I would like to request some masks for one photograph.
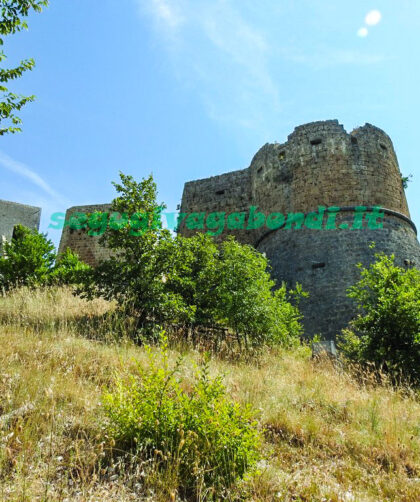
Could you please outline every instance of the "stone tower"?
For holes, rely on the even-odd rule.
[[[99,237],[90,235],[84,230],[77,230],[68,225],[65,225],[61,236],[58,253],[61,254],[68,248],[77,253],[80,259],[91,266],[96,266],[102,260],[109,258],[110,254],[109,250],[101,245]],[[109,212],[111,204],[97,204],[95,205],[75,206],[68,209],[65,216],[65,221],[70,222],[72,217],[77,217],[78,214],[85,215],[97,212]]]
[[[416,229],[410,218],[397,159],[391,139],[380,129],[369,124],[347,133],[337,120],[310,123],[297,127],[285,143],[266,144],[256,153],[249,168],[185,184],[180,213],[219,213],[248,212],[251,205],[262,213],[299,214],[306,217],[317,210],[324,225],[319,229],[285,223],[277,228],[267,224],[258,229],[224,229],[218,239],[232,233],[241,242],[250,244],[267,256],[271,263],[273,276],[278,282],[285,281],[291,287],[298,281],[311,296],[301,302],[306,334],[312,336],[319,333],[332,340],[355,314],[355,305],[346,295],[346,289],[358,280],[359,274],[356,264],[360,262],[367,266],[373,259],[375,252],[395,253],[397,264],[404,266],[420,266],[420,248],[416,235]],[[368,224],[368,216],[359,207],[369,208],[381,207],[381,229]],[[186,218],[180,226],[180,234],[189,235],[196,231]],[[334,226],[329,229],[326,223],[332,212],[336,214]]]

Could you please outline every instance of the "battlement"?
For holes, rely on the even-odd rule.
[[[391,139],[384,131],[368,123],[348,134],[338,120],[330,120],[309,123],[296,127],[285,143],[265,144],[254,156],[249,167],[245,169],[186,183],[182,199],[181,213],[222,211],[231,212],[247,210],[253,204],[267,214],[274,212],[311,212],[319,206],[380,206],[410,216],[403,188],[397,159]],[[261,237],[258,231],[252,235],[235,231],[234,235],[243,242],[254,243]],[[185,226],[180,229],[186,236],[191,234]]]

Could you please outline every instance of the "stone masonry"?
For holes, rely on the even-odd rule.
[[[67,225],[63,230],[59,247],[59,254],[70,248],[73,252],[77,253],[80,259],[91,266],[95,266],[102,260],[109,258],[110,254],[109,250],[100,244],[100,240],[98,236],[89,236],[85,230],[76,230]],[[77,213],[81,213],[86,215],[97,212],[109,212],[111,204],[95,204],[97,205],[75,206],[70,208],[66,211],[65,220],[67,222],[71,221],[71,217]]]
[[[2,200],[0,200],[0,251],[3,242],[12,240],[14,227],[19,224],[23,225],[29,228],[39,230],[41,212],[41,208],[36,207]]]
[[[275,212],[284,214],[295,213],[307,214],[318,210],[319,206],[341,208],[337,215],[336,229],[285,228],[271,229],[266,226],[257,230],[225,230],[216,238],[221,239],[232,233],[240,242],[250,244],[267,255],[272,267],[272,274],[278,283],[285,281],[291,288],[298,281],[311,296],[301,302],[306,335],[320,334],[332,340],[355,314],[355,305],[346,295],[346,289],[358,280],[359,274],[356,264],[360,262],[365,265],[372,262],[375,252],[395,253],[397,264],[404,266],[420,266],[420,249],[414,225],[411,221],[397,159],[391,139],[380,129],[369,124],[347,133],[337,120],[310,123],[297,127],[285,143],[266,144],[257,152],[248,168],[185,184],[180,213],[189,213],[236,212],[248,212],[252,205],[266,215]],[[380,206],[384,212],[383,228],[373,229],[368,227],[365,219],[360,229],[352,229],[355,206]],[[196,230],[187,228],[184,220],[179,230],[182,235],[192,235]]]

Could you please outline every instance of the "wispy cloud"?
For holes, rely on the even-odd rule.
[[[141,8],[146,7],[156,20],[161,22],[165,24],[168,28],[172,29],[176,28],[182,24],[184,19],[181,14],[180,10],[174,2],[169,0],[149,0],[146,6],[142,1],[140,4]]]
[[[269,53],[272,49],[261,31],[252,26],[248,23],[230,6],[224,2],[219,2],[214,9],[207,10],[207,14],[203,19],[203,24],[204,32],[213,45],[226,55],[228,60],[242,68],[247,76],[252,78],[255,86],[271,98],[277,100],[278,92],[268,67],[268,59]]]
[[[39,175],[33,170],[23,163],[16,160],[10,157],[6,154],[0,151],[0,166],[18,175],[27,179],[40,188],[61,205],[67,205],[68,201],[62,196],[58,193]]]
[[[166,47],[171,55],[174,68],[182,81],[195,88],[197,93],[201,96],[210,116],[222,121],[234,121],[239,125],[245,125],[259,129],[264,125],[261,110],[267,108],[280,110],[280,103],[278,89],[269,67],[270,45],[262,31],[248,21],[227,0],[216,0],[209,2],[198,0],[136,0],[142,12],[152,16],[161,40],[165,41]]]
[[[164,46],[175,73],[181,81],[199,95],[210,117],[231,127],[251,130],[257,140],[269,138],[282,113],[293,108],[294,95],[283,93],[288,80],[295,70],[290,63],[301,65],[313,70],[320,70],[334,66],[347,65],[361,66],[375,64],[384,60],[383,54],[368,53],[352,47],[341,47],[323,42],[325,36],[318,27],[314,28],[305,18],[300,17],[298,7],[278,5],[274,8],[268,0],[256,5],[251,1],[243,0],[134,0],[148,20],[155,27],[158,40]],[[369,23],[378,22],[378,15],[370,13]],[[307,1],[309,10],[315,15],[317,10]],[[309,34],[299,38],[295,33],[302,33],[306,28]],[[270,8],[273,13],[274,20],[270,16]]]

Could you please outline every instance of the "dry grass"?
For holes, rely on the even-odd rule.
[[[115,372],[129,372],[134,360],[146,361],[144,350],[125,340],[114,342],[108,337],[106,342],[85,337],[85,331],[93,331],[99,327],[88,320],[102,314],[111,307],[104,302],[88,303],[73,297],[68,290],[31,291],[23,290],[0,300],[0,500],[22,501],[45,500],[119,500],[170,500],[171,480],[156,480],[152,474],[127,472],[105,463],[109,441],[103,434],[100,398],[103,388],[110,384]],[[284,352],[265,354],[258,363],[231,363],[215,358],[211,362],[212,373],[224,373],[228,389],[234,399],[251,403],[261,410],[261,425],[265,430],[265,461],[260,464],[258,473],[238,486],[236,495],[244,500],[265,501],[420,501],[420,406],[418,395],[406,389],[393,390],[389,385],[375,386],[368,377],[363,385],[329,364],[312,362],[308,350],[303,348],[294,353]],[[200,354],[186,350],[185,379],[190,378]],[[101,326],[101,334],[114,330],[114,325]]]

